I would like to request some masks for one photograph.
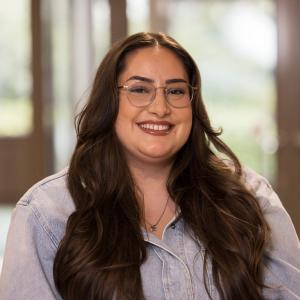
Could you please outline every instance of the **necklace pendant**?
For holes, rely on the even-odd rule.
[[[157,231],[157,225],[151,225],[150,228],[151,228],[151,232],[153,232]]]

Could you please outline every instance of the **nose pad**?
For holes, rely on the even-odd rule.
[[[152,102],[148,107],[149,112],[155,113],[160,116],[162,116],[169,113],[170,112],[170,108],[168,103],[164,88],[157,88],[155,93],[154,98]]]
[[[168,105],[167,96],[165,92],[164,88],[157,88],[155,95],[154,101],[152,102],[157,102],[157,97],[158,99],[158,100],[162,102],[167,105]]]

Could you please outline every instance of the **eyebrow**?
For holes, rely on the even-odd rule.
[[[147,82],[152,83],[156,82],[154,80],[146,77],[135,75],[136,76],[132,76],[128,79],[125,81],[127,82],[131,80],[135,80]],[[179,78],[175,78],[173,79],[169,79],[164,82],[167,84],[172,83],[183,82],[187,83],[188,82],[184,79]]]
[[[175,79],[171,79],[167,80],[166,81],[167,84],[172,83],[183,82],[187,83],[187,81],[183,79],[179,78],[177,79],[176,77]]]
[[[147,82],[154,83],[154,80],[146,77],[140,76],[134,75],[136,76],[131,76],[130,78],[126,80],[126,82],[132,80],[144,81]]]

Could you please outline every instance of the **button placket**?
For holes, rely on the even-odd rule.
[[[172,300],[171,297],[170,288],[170,284],[168,278],[168,273],[166,269],[167,267],[167,265],[164,258],[163,259],[163,255],[160,254],[161,249],[155,249],[155,247],[153,247],[154,251],[161,261],[162,263],[162,273],[161,275],[163,286],[165,298],[167,300]]]
[[[178,224],[174,230],[169,225],[166,229],[164,233],[167,236],[162,240],[157,239],[154,235],[147,235],[147,240],[152,246],[156,254],[160,259],[163,263],[162,278],[165,296],[166,298],[171,300],[178,299],[193,300],[195,299],[194,292],[192,276],[188,266],[184,251],[184,245],[183,238],[184,240],[183,224]],[[185,286],[182,290],[180,287],[180,291],[184,293],[180,299],[178,294],[173,287],[171,286],[179,282],[184,282]],[[171,244],[177,250],[177,254],[169,245],[164,242],[168,240],[168,235],[173,241]],[[177,268],[179,273],[174,280],[174,274],[172,270],[176,264],[180,264]],[[173,243],[175,238],[175,244]],[[170,234],[173,236],[169,236]]]

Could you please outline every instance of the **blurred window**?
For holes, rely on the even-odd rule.
[[[11,215],[12,214],[13,208],[12,206],[4,205],[0,205],[0,274],[1,276],[1,272],[3,257],[5,248],[6,238],[8,232]]]
[[[108,0],[95,0],[78,3],[86,6],[84,11],[78,11],[78,6],[74,12],[74,3],[69,1],[52,0],[51,3],[45,1],[51,5],[51,20],[53,63],[53,72],[54,120],[53,124],[54,136],[55,166],[55,171],[59,170],[68,164],[75,142],[74,117],[76,113],[84,103],[89,93],[94,75],[99,64],[109,47],[110,41],[110,10]],[[89,30],[89,37],[85,36],[84,30]],[[81,44],[82,48],[73,46],[77,43]],[[89,9],[91,18],[86,18],[85,13],[89,14]],[[86,51],[91,54],[86,54]]]
[[[32,85],[31,69],[30,20],[30,0],[12,0],[8,1],[0,0],[0,54],[1,58],[0,67],[0,137],[8,136],[13,137],[28,135],[32,131],[33,119],[32,121],[33,107],[30,97]]]
[[[93,32],[94,54],[95,52],[94,61],[95,68],[97,68],[100,62],[108,50],[110,45],[110,9],[109,5],[108,0],[93,0],[92,5]]]
[[[127,0],[127,7],[126,11],[128,20],[128,34],[131,34],[142,31],[150,31],[150,2],[154,0],[138,0],[140,1],[132,0]]]

